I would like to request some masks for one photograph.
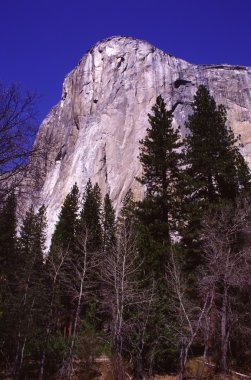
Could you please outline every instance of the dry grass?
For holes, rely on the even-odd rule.
[[[103,355],[101,356],[95,360],[95,362],[98,368],[100,374],[96,377],[95,376],[95,380],[111,380],[112,376],[111,365],[110,359],[107,356]]]
[[[202,362],[201,358],[197,358],[190,359],[187,365],[186,372],[185,374],[187,379],[196,380],[194,379],[207,380],[247,380],[248,377],[244,378],[235,374],[228,375],[216,374],[214,372],[214,368],[210,367]],[[112,380],[111,360],[106,356],[102,356],[97,358],[95,362],[97,367],[100,374],[94,380]],[[179,376],[175,375],[155,375],[152,380],[177,380]]]
[[[246,375],[241,376],[241,375],[242,374],[238,375],[232,371],[232,373],[228,375],[219,374],[215,374],[215,369],[213,364],[209,365],[204,363],[202,359],[197,357],[198,358],[194,358],[190,359],[187,365],[186,372],[186,377],[191,379],[216,380],[236,380],[245,379],[245,380],[249,379],[251,380],[251,377],[250,377]]]

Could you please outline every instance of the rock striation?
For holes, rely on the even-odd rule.
[[[159,94],[163,96],[169,109],[173,109],[175,126],[181,126],[181,133],[185,134],[184,124],[191,110],[191,103],[199,84],[206,85],[218,103],[224,104],[227,110],[228,122],[236,134],[240,134],[243,145],[242,152],[251,167],[251,67],[220,65],[196,65],[177,58],[158,49],[147,42],[127,37],[117,36],[99,42],[85,54],[78,64],[64,79],[61,101],[53,108],[40,126],[34,145],[41,153],[30,164],[30,172],[36,172],[36,180],[27,181],[34,199],[28,198],[37,206],[45,203],[47,207],[49,233],[50,237],[61,206],[67,194],[76,181],[82,192],[89,177],[93,182],[98,182],[103,194],[108,192],[117,211],[128,189],[132,188],[137,198],[143,197],[143,190],[134,178],[140,175],[141,169],[138,158],[138,142],[145,134],[148,123],[147,115]]]

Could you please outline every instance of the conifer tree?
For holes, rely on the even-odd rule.
[[[183,246],[185,249],[186,264],[187,270],[192,271],[200,263],[201,257],[201,244],[198,235],[203,214],[210,208],[215,207],[221,202],[235,203],[237,198],[251,191],[251,179],[249,170],[239,150],[239,145],[240,136],[236,137],[231,129],[226,126],[226,109],[221,105],[217,106],[215,101],[205,86],[199,86],[192,105],[193,112],[188,118],[186,125],[189,133],[185,141],[186,184],[185,188],[186,200],[186,209],[184,215],[184,219],[186,213],[187,225],[183,232]]]
[[[134,224],[136,223],[137,217],[137,203],[134,198],[133,191],[132,193],[131,187],[126,194],[123,200],[122,204],[122,208],[120,212],[119,218],[119,222],[122,218],[122,223],[129,223],[129,225]]]
[[[147,130],[146,137],[140,141],[140,153],[139,158],[142,165],[143,172],[142,176],[138,179],[141,184],[145,185],[146,191],[145,197],[142,202],[138,202],[138,214],[141,225],[141,249],[145,258],[146,270],[152,269],[155,273],[156,277],[160,277],[168,260],[168,247],[172,241],[172,236],[178,229],[178,225],[180,220],[181,204],[181,175],[182,155],[180,151],[181,143],[179,132],[172,127],[172,113],[166,109],[166,105],[162,97],[158,95],[156,103],[152,109],[153,113],[148,115],[150,126]]]
[[[250,191],[251,179],[248,167],[238,148],[240,136],[236,137],[231,129],[226,126],[226,111],[223,105],[217,106],[215,101],[205,86],[200,86],[194,98],[194,101],[192,106],[193,114],[189,116],[186,127],[190,132],[185,141],[186,149],[186,156],[187,174],[189,178],[189,187],[190,197],[203,206],[210,203],[215,203],[222,199],[227,200],[234,200],[245,191]]]
[[[47,223],[46,216],[46,209],[45,205],[42,205],[39,209],[36,215],[36,237],[38,249],[40,252],[40,256],[42,256],[43,257],[45,252],[46,246],[45,248],[46,234]]]
[[[60,212],[58,221],[56,225],[54,233],[52,237],[51,251],[62,248],[62,249],[66,249],[74,251],[76,243],[76,238],[78,227],[79,197],[79,190],[77,184],[75,183],[70,192],[66,197]]]
[[[46,209],[44,205],[42,205],[36,214],[32,206],[27,212],[20,229],[20,236],[18,239],[18,249],[20,265],[20,285],[24,287],[21,291],[24,291],[27,282],[29,286],[25,291],[33,294],[37,299],[35,300],[37,306],[40,300],[43,296],[43,289],[42,288],[44,280],[44,256],[45,252],[46,228]]]
[[[79,190],[77,184],[75,183],[70,192],[66,197],[61,209],[52,239],[48,260],[48,263],[56,263],[60,262],[62,257],[67,257],[69,261],[77,262],[78,258],[78,253],[77,244],[79,228]],[[56,292],[55,289],[55,284],[52,284],[52,288],[55,293],[54,295],[50,294],[50,298],[55,304],[55,314],[57,314],[60,319],[60,326],[61,324],[60,332],[64,334],[64,337],[71,334],[73,316],[74,302],[71,294],[69,294],[69,285],[65,282],[73,280],[74,275],[72,265],[63,265],[60,269],[60,273],[57,277],[57,281]],[[52,278],[55,278],[54,274],[50,273]],[[51,268],[53,273],[54,268]]]
[[[102,246],[102,237],[101,214],[101,192],[97,182],[93,187],[90,178],[87,183],[85,191],[83,195],[83,207],[81,211],[80,218],[80,235],[82,230],[85,234],[88,230],[88,249],[92,251],[99,251]]]
[[[16,231],[16,201],[14,193],[11,193],[2,205],[0,212],[0,348],[0,363],[6,364],[12,360],[14,340],[14,335],[13,331],[15,326],[15,322],[16,314],[13,310],[15,306],[16,300],[17,289],[19,281],[19,270],[20,268],[18,258]]]
[[[172,127],[172,113],[166,109],[166,105],[162,96],[158,96],[155,104],[152,109],[153,114],[148,114],[150,126],[147,130],[147,136],[142,140],[140,140],[140,153],[139,158],[142,165],[143,171],[142,177],[138,179],[140,183],[146,186],[146,195],[144,201],[138,205],[143,212],[142,215],[148,225],[151,225],[152,232],[156,240],[160,242],[170,242],[171,234],[177,230],[177,221],[179,214],[180,200],[179,189],[181,160],[182,156],[179,150],[182,144],[180,139],[179,132]]]
[[[146,334],[147,345],[145,349],[145,361],[148,355],[152,355],[152,368],[159,370],[169,366],[171,362],[175,362],[176,349],[172,341],[174,333],[168,328],[166,323],[172,316],[170,297],[170,292],[167,286],[165,278],[166,267],[168,263],[171,246],[174,234],[180,229],[182,204],[182,173],[183,155],[181,151],[182,142],[178,130],[174,130],[172,123],[172,113],[166,109],[166,105],[162,97],[158,96],[149,119],[150,126],[144,139],[140,141],[140,153],[139,157],[143,171],[142,177],[138,179],[145,187],[146,191],[144,200],[137,203],[137,208],[139,235],[139,248],[143,262],[142,267],[142,276],[145,280],[146,285],[154,279],[155,283],[155,295],[158,300]],[[156,356],[151,352],[153,345],[158,352]]]
[[[87,260],[86,264],[93,267],[91,274],[86,285],[92,288],[92,291],[87,305],[85,305],[85,311],[81,315],[85,322],[96,328],[100,321],[100,275],[98,266],[93,264],[93,262],[97,261],[103,247],[103,234],[101,220],[101,192],[97,183],[93,186],[89,178],[83,195],[82,208],[80,215],[80,220],[77,240],[78,244],[77,254],[81,261],[84,254]]]
[[[115,212],[113,207],[108,192],[105,196],[104,201],[103,222],[103,249],[105,253],[109,253],[109,250],[111,250],[115,243],[116,239],[116,225]]]
[[[45,283],[44,278],[44,269],[43,258],[45,246],[45,229],[46,225],[45,214],[45,208],[43,205],[36,214],[32,207],[27,211],[20,229],[20,236],[18,240],[18,251],[20,264],[19,271],[19,279],[18,290],[16,296],[16,304],[12,306],[16,313],[15,330],[16,334],[15,343],[15,359],[13,367],[13,378],[18,377],[25,357],[27,346],[41,328],[41,324],[43,320],[46,302],[46,293],[44,287]]]
[[[14,193],[13,193],[8,196],[0,211],[0,277],[3,283],[4,277],[8,281],[15,276],[15,272],[17,269],[18,260],[17,256],[16,241],[16,199]]]
[[[130,239],[129,231],[133,231],[137,244],[137,248],[139,255],[132,270],[138,281],[140,281],[143,293],[148,294],[150,306],[146,304],[141,305],[142,309],[134,310],[132,315],[128,314],[128,318],[134,318],[136,322],[132,331],[128,332],[127,337],[129,346],[133,343],[134,350],[137,346],[133,360],[136,372],[141,375],[147,371],[149,376],[154,371],[174,370],[177,351],[174,335],[169,326],[170,320],[173,320],[170,304],[169,292],[166,286],[165,273],[165,256],[169,251],[169,247],[156,242],[146,226],[139,217],[138,207],[140,207],[139,203],[135,201],[130,188],[123,201],[123,205],[118,220],[118,233],[121,227],[126,237]],[[142,330],[143,326],[143,336],[141,336]]]
[[[43,255],[44,243],[42,233],[39,227],[43,228],[42,223],[42,217],[43,209],[40,209],[39,213],[39,217],[35,214],[33,206],[26,213],[26,214],[20,229],[19,246],[19,252],[20,258],[25,265],[30,265],[32,266],[35,261],[38,260],[43,263]]]

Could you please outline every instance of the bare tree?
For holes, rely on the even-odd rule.
[[[199,282],[201,294],[203,298],[212,297],[212,305],[211,312],[208,316],[206,327],[207,346],[214,343],[214,348],[217,347],[218,369],[226,373],[228,363],[228,359],[230,352],[230,342],[232,337],[237,333],[241,335],[242,329],[247,335],[248,331],[247,321],[251,314],[251,304],[244,305],[243,296],[243,292],[249,291],[251,283],[251,253],[250,244],[245,242],[245,235],[250,229],[250,222],[251,208],[247,201],[243,204],[237,204],[237,206],[223,206],[216,212],[207,216],[204,220],[203,225],[204,257],[204,264]]]
[[[46,355],[47,345],[50,337],[53,330],[53,326],[55,317],[54,313],[55,311],[56,293],[59,286],[61,275],[64,268],[65,263],[69,254],[69,250],[59,249],[57,253],[48,257],[46,265],[46,269],[48,270],[48,274],[50,283],[50,291],[48,311],[47,322],[45,328],[45,335],[43,349],[41,354],[40,371],[39,378],[42,380],[44,376],[45,365],[46,361]]]
[[[0,82],[0,202],[2,202],[8,192],[13,191],[20,183],[25,174],[29,157],[33,154],[32,144],[36,130],[36,102],[37,98],[36,94],[29,92],[24,92],[16,84],[12,84],[8,87],[6,87]]]
[[[65,263],[65,274],[64,283],[65,291],[69,294],[73,308],[73,322],[70,347],[62,368],[60,372],[62,376],[70,377],[74,371],[73,361],[74,351],[76,343],[78,330],[81,320],[81,314],[83,305],[88,303],[91,300],[96,288],[96,283],[93,274],[97,269],[98,259],[98,254],[88,249],[88,241],[90,238],[90,232],[87,228],[82,233],[81,237],[78,238],[76,250],[77,255],[69,255]]]
[[[135,230],[132,224],[121,221],[118,231],[116,245],[106,255],[102,263],[101,273],[103,284],[102,286],[104,306],[110,317],[110,330],[112,341],[112,349],[114,356],[114,378],[120,380],[130,378],[126,372],[123,361],[123,354],[125,351],[125,342],[129,334],[135,326],[137,318],[137,311],[139,306],[148,303],[151,308],[152,299],[149,300],[149,293],[146,297],[146,293],[142,287],[142,279],[140,279],[140,271],[142,263],[139,258],[137,247]],[[144,339],[144,331],[145,326],[142,326],[142,338],[141,345],[143,345]],[[143,347],[138,347],[139,351]]]
[[[146,348],[149,344],[149,331],[153,324],[153,318],[156,314],[156,306],[159,304],[156,289],[155,281],[153,278],[149,283],[149,285],[145,285],[143,289],[139,289],[142,294],[141,302],[136,304],[130,322],[130,329],[134,334],[128,334],[127,339],[130,349],[130,363],[132,364],[134,379],[148,379],[152,378],[153,372],[153,364],[155,357],[157,344],[154,340],[151,344],[151,347],[149,351],[148,360],[146,360],[145,353]]]
[[[209,291],[205,296],[204,300],[199,304],[189,298],[187,294],[188,283],[183,274],[173,248],[171,248],[170,263],[167,272],[167,282],[169,283],[169,287],[171,291],[171,300],[175,311],[177,324],[177,329],[176,334],[180,351],[180,365],[178,378],[181,380],[184,378],[184,374],[189,354],[191,347],[195,342],[210,310],[212,305],[212,295]]]

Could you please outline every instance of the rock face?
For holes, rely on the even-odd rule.
[[[228,113],[228,121],[235,133],[240,134],[243,144],[242,152],[251,166],[251,68],[225,65],[194,65],[165,53],[144,41],[119,36],[109,38],[98,43],[86,53],[79,63],[64,80],[61,100],[50,112],[41,125],[36,138],[35,145],[43,154],[32,161],[30,170],[37,173],[37,179],[30,184],[36,207],[45,202],[47,208],[49,231],[50,236],[65,197],[76,181],[82,192],[89,177],[93,183],[98,182],[103,194],[109,193],[115,207],[119,209],[122,200],[129,188],[133,189],[136,197],[142,197],[143,190],[135,179],[141,172],[138,156],[138,142],[145,134],[148,123],[148,115],[159,93],[163,96],[169,109],[174,109],[174,123],[181,126],[181,130],[184,135],[184,123],[191,110],[191,103],[199,84],[206,85],[217,102],[225,105]]]

